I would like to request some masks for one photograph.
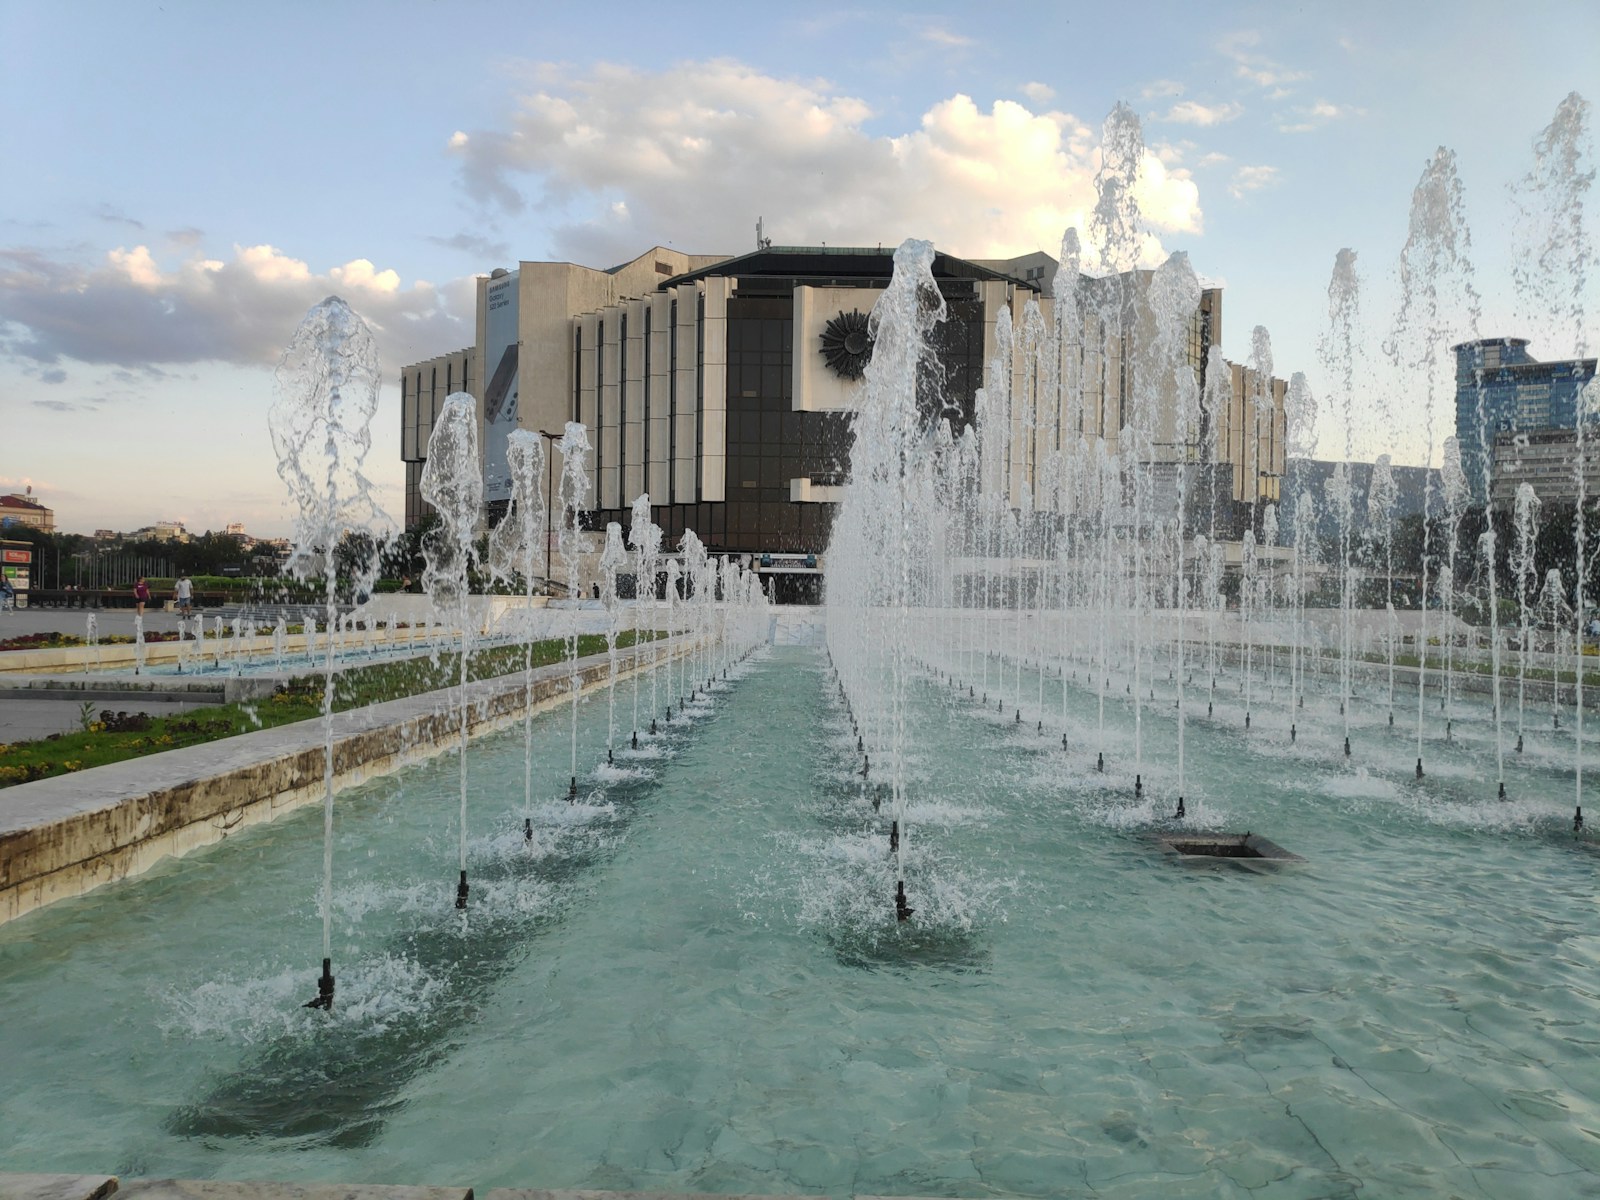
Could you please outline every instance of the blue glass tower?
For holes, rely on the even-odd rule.
[[[1456,432],[1464,471],[1475,503],[1486,501],[1485,463],[1492,470],[1496,433],[1575,428],[1579,394],[1596,374],[1596,359],[1539,362],[1528,355],[1528,339],[1506,337],[1475,340],[1452,346],[1457,361]]]

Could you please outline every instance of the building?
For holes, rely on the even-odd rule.
[[[1495,507],[1514,508],[1518,487],[1525,482],[1531,485],[1535,495],[1543,505],[1576,504],[1579,484],[1575,467],[1578,458],[1577,429],[1546,429],[1525,432],[1496,434],[1493,445],[1492,502]],[[1583,458],[1585,464],[1583,486],[1586,501],[1600,498],[1600,427],[1586,431]]]
[[[143,527],[125,536],[125,540],[132,541],[188,542],[191,536],[182,521],[159,521],[149,526]]]
[[[1468,484],[1475,503],[1484,503],[1494,471],[1493,453],[1500,433],[1530,433],[1541,430],[1573,430],[1576,426],[1579,393],[1596,377],[1596,358],[1545,362],[1535,361],[1527,351],[1528,339],[1504,337],[1465,342],[1452,347],[1456,355],[1456,435]],[[1564,444],[1576,444],[1556,439],[1541,443],[1540,456]]]
[[[434,419],[451,390],[478,395],[487,518],[495,521],[510,497],[505,438],[517,427],[557,434],[574,419],[589,428],[587,527],[629,522],[632,500],[647,491],[669,547],[692,528],[715,554],[803,556],[824,550],[849,466],[852,413],[860,378],[871,353],[868,314],[893,273],[893,248],[763,247],[739,257],[697,256],[659,247],[607,271],[569,263],[529,262],[479,278],[477,344],[403,369],[402,454],[407,466],[407,526],[425,514],[418,488]],[[943,379],[928,395],[928,418],[946,417],[957,436],[973,421],[978,388],[1004,394],[997,420],[1011,431],[1008,456],[987,466],[983,488],[1001,492],[1016,506],[1044,508],[1042,466],[1069,442],[1102,440],[1113,452],[1135,392],[1141,356],[1134,315],[1151,272],[1082,282],[1079,299],[1083,328],[1069,337],[1077,365],[1050,364],[1039,331],[1052,329],[1054,258],[1037,252],[1016,259],[975,261],[938,253],[931,268],[948,312],[933,334]],[[1226,363],[1228,404],[1202,414],[1202,428],[1183,445],[1174,444],[1169,412],[1150,431],[1150,456],[1171,480],[1179,469],[1194,470],[1230,509],[1231,528],[1277,497],[1284,468],[1285,384]],[[1190,324],[1186,353],[1202,384],[1221,334],[1222,295],[1205,290]],[[1044,384],[1069,374],[1082,383],[1069,403]],[[1009,370],[993,374],[1010,324]]]
[[[0,525],[7,524],[32,527],[48,533],[55,531],[54,512],[33,499],[30,485],[23,494],[12,494],[0,496]]]

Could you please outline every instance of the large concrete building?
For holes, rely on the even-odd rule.
[[[510,495],[505,438],[517,427],[559,434],[567,420],[586,424],[591,441],[587,527],[629,521],[632,501],[645,491],[670,546],[690,528],[716,553],[805,556],[823,551],[849,466],[852,413],[862,371],[872,352],[866,317],[893,274],[892,248],[764,247],[740,257],[694,256],[659,247],[608,271],[559,262],[526,262],[479,279],[476,345],[406,367],[402,374],[402,457],[406,460],[408,526],[425,513],[418,486],[434,419],[450,391],[466,391],[478,398],[487,514],[493,522]],[[1042,489],[1040,466],[1070,438],[1115,443],[1134,395],[1137,349],[1133,324],[1107,337],[1103,291],[1128,299],[1150,283],[1150,272],[1085,283],[1083,336],[1074,338],[1082,389],[1069,407],[1045,394],[1041,362],[1023,335],[1032,303],[1050,329],[1055,260],[1039,252],[1016,259],[974,261],[939,253],[932,271],[949,313],[933,334],[944,377],[927,413],[947,418],[958,436],[974,418],[974,398],[1001,353],[1003,313],[1016,331],[1005,381],[1012,452],[982,484],[1021,505],[1026,489]],[[1187,470],[1234,508],[1234,525],[1277,496],[1285,461],[1285,385],[1229,363],[1225,389],[1230,401],[1202,415],[1202,429],[1181,446],[1172,441],[1170,419],[1154,421],[1149,457],[1165,467],[1165,479]],[[1204,291],[1188,328],[1187,356],[1201,379],[1222,331],[1222,292]]]
[[[1502,488],[1491,480],[1497,472],[1496,446],[1499,435],[1576,429],[1579,395],[1595,377],[1597,362],[1595,358],[1540,362],[1527,353],[1528,339],[1501,337],[1465,342],[1452,347],[1456,355],[1456,433],[1468,486],[1475,501],[1482,504],[1491,488],[1497,495]],[[1548,456],[1565,444],[1575,446],[1575,439],[1542,439],[1535,457],[1541,473],[1552,466]]]

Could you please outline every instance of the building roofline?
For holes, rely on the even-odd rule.
[[[868,271],[861,269],[866,263],[858,264],[855,274],[888,277],[892,272],[895,247],[772,246],[749,252],[659,282],[657,290],[698,281],[711,275],[764,274],[835,278],[847,273],[839,271],[782,269],[779,262],[766,263],[761,260],[817,258],[883,260],[884,269]],[[936,251],[932,269],[936,278],[994,281],[1010,283],[1036,292],[1040,290],[1037,285],[994,270],[971,260]]]

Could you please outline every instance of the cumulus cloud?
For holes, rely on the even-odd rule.
[[[1224,123],[1237,118],[1244,110],[1238,103],[1229,102],[1208,106],[1192,100],[1177,102],[1161,119],[1170,122],[1208,127]]]
[[[1054,88],[1041,82],[1034,81],[1023,84],[1019,90],[1026,98],[1035,104],[1042,106],[1047,104],[1054,99],[1056,93]]]
[[[544,66],[504,128],[471,131],[452,142],[466,189],[491,213],[518,214],[531,205],[551,215],[556,255],[597,265],[626,260],[656,241],[699,252],[739,252],[757,215],[778,242],[875,245],[926,236],[954,253],[983,257],[1056,248],[1067,226],[1087,227],[1100,157],[1097,132],[1072,116],[1001,99],[985,109],[961,93],[940,101],[923,113],[917,127],[897,135],[868,133],[869,105],[823,82],[778,79],[727,59],[651,71],[605,63],[583,72]],[[1195,183],[1147,151],[1137,197],[1146,220],[1157,233],[1198,231],[1202,216]]]
[[[1141,91],[1141,98],[1146,100],[1161,99],[1174,96],[1181,95],[1185,89],[1183,84],[1175,80],[1160,79],[1146,85]]]
[[[1279,169],[1273,166],[1263,165],[1241,166],[1235,173],[1228,190],[1236,198],[1242,198],[1247,194],[1275,184],[1279,177]]]
[[[220,362],[244,365],[275,363],[307,309],[330,294],[342,295],[373,329],[385,369],[395,370],[408,361],[474,340],[472,281],[466,280],[443,290],[421,280],[405,287],[397,274],[361,258],[320,272],[271,245],[239,246],[227,260],[191,255],[168,265],[143,244],[111,250],[101,261],[85,263],[26,248],[0,248],[0,353],[54,367],[62,359],[124,367],[145,380],[162,377],[159,365]]]

